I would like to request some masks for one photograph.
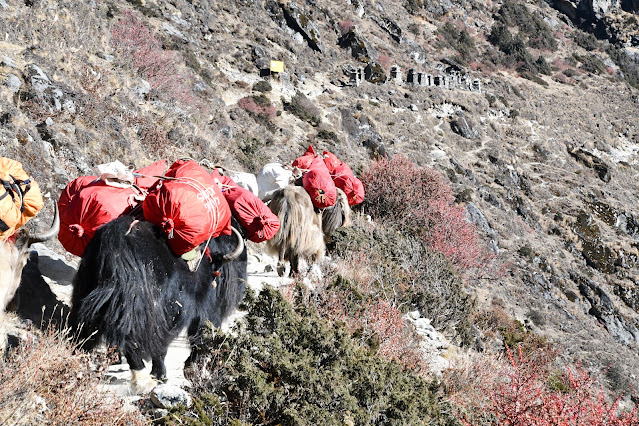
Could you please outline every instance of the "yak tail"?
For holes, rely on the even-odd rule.
[[[283,259],[291,261],[291,256],[304,257],[318,259],[323,256],[325,248],[323,236],[321,229],[321,220],[319,215],[315,213],[310,196],[303,187],[290,185],[275,192],[268,206],[277,215],[280,222],[280,228],[273,238],[267,241],[267,246],[273,255],[283,255]]]
[[[160,301],[159,289],[151,282],[153,277],[148,277],[144,268],[139,267],[145,260],[138,258],[141,254],[131,249],[130,240],[137,237],[132,233],[123,238],[130,225],[130,221],[118,219],[117,225],[100,228],[87,248],[75,278],[70,319],[71,325],[84,348],[90,349],[102,337],[108,345],[124,349],[125,345],[134,345],[143,355],[161,353],[164,344],[158,336],[170,336],[171,326],[168,322],[170,315]]]
[[[337,193],[336,203],[332,206],[328,207],[323,210],[321,218],[322,222],[322,231],[326,241],[334,231],[341,227],[349,226],[351,221],[351,211],[346,194],[340,189],[336,187]]]

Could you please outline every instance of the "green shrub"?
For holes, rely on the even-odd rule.
[[[337,134],[333,131],[325,130],[327,129],[323,129],[318,132],[317,137],[319,139],[329,140],[336,141],[338,140]]]
[[[266,287],[255,300],[247,301],[246,331],[237,335],[227,335],[208,328],[203,331],[202,342],[195,351],[201,361],[186,373],[192,382],[198,418],[194,419],[195,413],[176,410],[166,418],[166,422],[192,424],[196,421],[213,425],[240,424],[273,424],[292,425],[313,424],[332,425],[355,424],[450,424],[455,421],[445,413],[445,405],[435,397],[435,386],[422,378],[403,370],[397,363],[383,361],[375,356],[369,342],[354,339],[344,329],[343,325],[323,321],[313,309],[301,305],[294,308],[277,290]]]
[[[400,231],[381,225],[371,228],[355,222],[352,227],[340,229],[334,233],[328,245],[329,250],[336,258],[353,256],[353,253],[363,253],[355,262],[358,268],[369,268],[375,271],[375,282],[368,284],[368,294],[358,296],[352,303],[353,310],[358,310],[372,298],[383,299],[393,294],[393,303],[406,309],[418,309],[422,315],[431,319],[434,327],[441,331],[451,335],[455,335],[462,344],[469,343],[471,323],[470,319],[475,310],[475,299],[464,290],[462,280],[445,257],[430,250],[423,240],[406,235]],[[354,286],[347,281],[338,280],[336,284]]]
[[[586,72],[594,74],[601,74],[606,73],[607,67],[601,59],[597,56],[593,54],[590,54],[582,56],[575,54],[575,59],[582,63],[580,68]]]
[[[534,48],[555,51],[557,48],[557,42],[550,27],[538,14],[530,12],[524,3],[515,2],[514,0],[506,0],[500,8],[495,21],[509,27],[517,27],[527,46]]]
[[[519,72],[535,75],[540,72],[549,75],[551,71],[545,62],[535,61],[527,49],[531,48],[555,51],[557,47],[557,42],[550,28],[538,14],[531,13],[523,3],[516,3],[512,0],[507,0],[500,8],[488,38],[489,42],[496,46],[504,55],[500,63],[511,68],[516,66]],[[517,32],[513,35],[509,28],[518,28]]]
[[[476,55],[476,49],[474,41],[465,28],[459,29],[453,24],[450,22],[446,22],[445,24],[438,28],[437,33],[442,36],[447,44],[459,53],[459,57],[465,65],[466,64],[471,61]]]
[[[625,50],[622,48],[617,47],[611,44],[607,44],[605,49],[607,53],[613,61],[619,68],[624,78],[631,87],[639,88],[639,68],[633,60],[629,58]]]
[[[308,122],[314,126],[318,125],[320,121],[320,111],[303,93],[297,92],[290,102],[283,102],[284,106],[284,110],[289,112],[304,121]]]
[[[583,48],[588,51],[597,50],[599,43],[595,36],[589,33],[587,33],[576,28],[573,34],[573,41],[579,46]]]
[[[265,143],[261,140],[256,138],[246,138],[237,144],[239,151],[237,155],[238,159],[247,170],[252,173],[256,173],[263,165],[262,149],[265,147]]]
[[[269,82],[265,80],[261,80],[254,85],[253,88],[254,91],[264,92],[268,92],[272,90],[272,86]]]

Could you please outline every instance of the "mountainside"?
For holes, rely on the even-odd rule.
[[[139,168],[162,158],[188,157],[254,173],[269,162],[291,163],[309,144],[335,153],[357,173],[367,170],[373,157],[402,155],[421,166],[431,166],[443,174],[501,265],[501,274],[470,278],[465,285],[483,310],[499,307],[528,330],[558,346],[565,361],[580,362],[587,368],[605,373],[606,386],[616,392],[639,386],[639,215],[633,209],[638,200],[639,150],[639,31],[637,2],[503,1],[360,0],[106,1],[0,0],[0,155],[20,160],[54,201],[71,178],[91,173],[93,165],[116,160]],[[475,349],[500,347],[504,340],[475,331]],[[284,72],[268,73],[271,59],[284,62]],[[51,213],[49,203],[34,222],[48,223]]]

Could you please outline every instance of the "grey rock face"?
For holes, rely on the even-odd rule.
[[[402,30],[398,24],[389,18],[385,16],[374,16],[374,15],[370,17],[374,21],[395,40],[400,44],[402,40]]]
[[[475,128],[471,120],[462,114],[461,116],[451,122],[451,129],[456,133],[465,138],[470,139],[475,139],[479,137],[479,132]]]
[[[338,42],[339,46],[346,49],[350,49],[352,57],[362,61],[366,60],[377,60],[378,55],[374,48],[352,27],[348,32],[341,36]]]
[[[53,111],[61,112],[64,109],[72,113],[76,112],[75,104],[71,98],[61,88],[56,86],[39,66],[35,64],[28,64],[25,72],[27,82],[29,82],[31,87],[27,95],[27,99],[38,98],[39,102]]]
[[[611,180],[610,166],[604,161],[600,158],[592,153],[582,148],[577,148],[569,146],[568,151],[570,155],[579,161],[586,166],[593,169],[597,174],[602,181],[607,182]]]
[[[578,275],[572,272],[571,278],[578,283],[580,292],[590,304],[589,314],[597,318],[616,339],[625,344],[629,344],[636,343],[639,339],[639,331],[633,324],[628,324],[615,307],[611,299],[602,288],[586,278]]]
[[[287,6],[281,3],[282,10],[288,26],[292,29],[300,33],[311,49],[321,52],[323,49],[319,30],[310,14],[302,11],[292,3]]]
[[[6,79],[5,84],[9,89],[12,93],[17,93],[20,89],[22,85],[22,83],[18,77],[13,74],[9,74]]]

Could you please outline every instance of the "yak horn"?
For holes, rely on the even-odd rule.
[[[58,234],[60,227],[60,221],[58,207],[56,202],[54,202],[54,219],[50,228],[42,233],[31,235],[26,228],[24,231],[27,238],[27,247],[35,243],[43,242],[55,238]]]
[[[224,262],[229,262],[234,260],[239,257],[242,252],[243,252],[245,247],[243,238],[239,232],[235,227],[231,227],[232,232],[236,237],[238,243],[236,247],[233,251],[229,253],[224,255],[223,258]]]

